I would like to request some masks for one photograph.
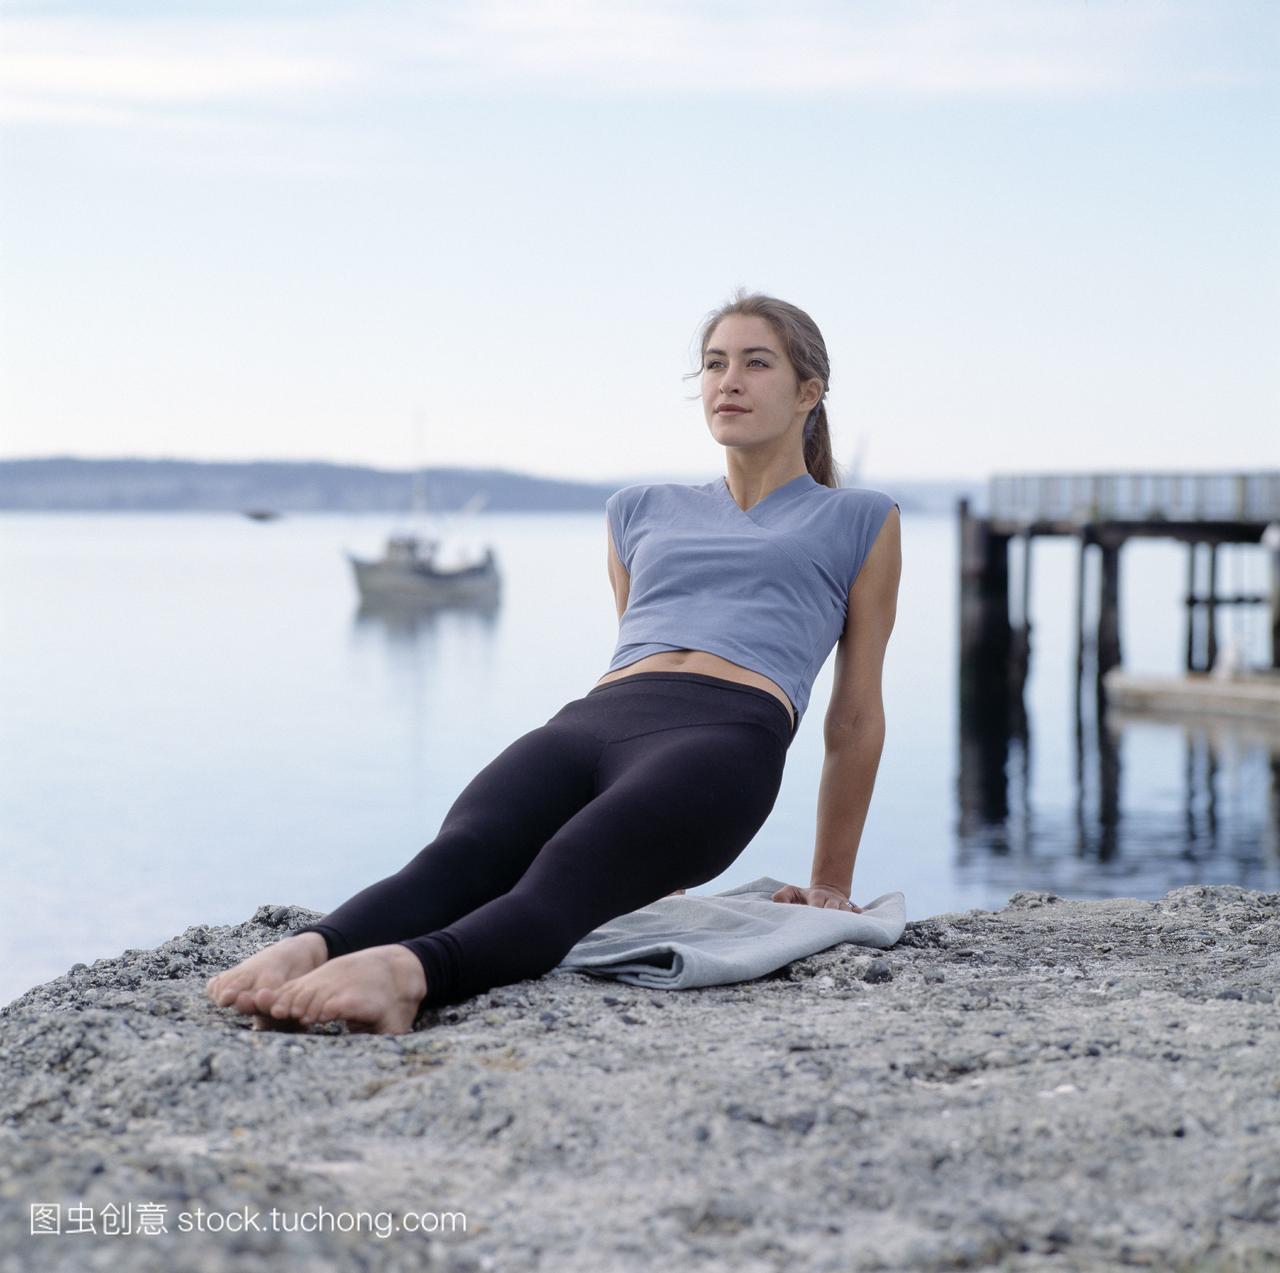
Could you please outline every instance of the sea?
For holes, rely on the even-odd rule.
[[[450,546],[460,556],[492,544],[503,576],[501,603],[487,611],[372,612],[361,606],[346,553],[377,555],[388,532],[411,523],[373,514],[293,514],[261,523],[233,513],[0,513],[0,1004],[80,963],[157,945],[195,925],[235,925],[264,905],[297,905],[323,912],[400,867],[429,842],[464,784],[511,742],[590,689],[610,663],[618,624],[607,575],[604,513],[479,514]],[[1270,891],[1280,888],[1280,735],[1266,728],[1095,714],[1093,692],[1077,692],[1074,643],[1075,546],[1065,539],[1034,542],[1025,729],[976,735],[959,711],[956,520],[952,515],[903,512],[903,578],[883,679],[887,734],[853,876],[856,903],[901,890],[909,919],[1004,905],[1017,889],[1070,897],[1156,897],[1185,884],[1230,884]],[[823,757],[823,712],[830,694],[834,656],[818,675],[771,817],[728,871],[694,891],[709,894],[763,876],[808,883]],[[1121,555],[1121,637],[1126,670],[1176,676],[1185,661],[1185,548],[1139,539]],[[1219,639],[1259,666],[1266,658],[1265,613],[1240,608],[1220,615]],[[1218,581],[1229,592],[1266,591],[1260,548],[1225,548]]]

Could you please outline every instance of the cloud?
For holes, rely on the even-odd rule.
[[[234,104],[321,95],[351,88],[360,69],[341,55],[323,50],[292,52],[288,40],[280,39],[280,53],[262,46],[283,32],[257,32],[248,24],[169,21],[106,21],[99,18],[56,18],[0,22],[0,120],[114,124],[138,122],[158,108]]]
[[[1275,37],[1274,8],[1167,0],[995,0],[797,1],[788,7],[752,0],[440,0],[411,6],[388,4],[329,14],[302,11],[304,16],[103,18],[98,12],[4,19],[0,75],[0,119],[112,125],[225,106],[325,103],[355,96],[526,93],[640,97],[750,95],[786,98],[853,95],[915,98],[1074,97],[1149,89],[1256,83],[1268,76],[1267,36]]]

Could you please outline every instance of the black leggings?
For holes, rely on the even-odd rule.
[[[695,672],[638,672],[596,687],[508,746],[469,783],[448,811],[436,838],[399,871],[362,890],[318,922],[295,931],[321,933],[331,957],[382,944],[402,943],[422,960],[427,986],[423,1007],[458,1002],[489,988],[543,975],[555,967],[581,938],[600,925],[669,894],[714,879],[740,855],[769,815],[777,796],[794,728],[781,701],[763,689]]]

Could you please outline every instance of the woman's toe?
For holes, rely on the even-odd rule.
[[[335,1014],[334,1009],[337,996],[331,993],[326,994],[320,990],[311,995],[303,1005],[300,1018],[306,1024],[312,1024],[332,1020]]]
[[[313,1006],[317,999],[317,992],[315,988],[306,984],[304,979],[299,981],[298,986],[291,998],[289,1006],[289,1015],[300,1020],[311,1015]]]
[[[340,995],[330,996],[325,1003],[319,1006],[317,1017],[318,1021],[325,1022],[342,1018],[346,1018],[353,1009],[348,996],[346,1000]]]
[[[295,995],[294,987],[292,982],[287,982],[272,993],[273,997],[267,1000],[268,1005],[267,1010],[272,1017],[279,1018],[289,1014]]]

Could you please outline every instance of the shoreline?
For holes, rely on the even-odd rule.
[[[665,1270],[1079,1269],[1248,1270],[1280,1266],[1280,894],[1193,884],[1156,899],[1070,900],[1019,891],[1001,911],[967,910],[914,921],[888,952],[841,944],[753,982],[689,991],[649,991],[564,970],[422,1014],[417,1031],[403,1036],[351,1035],[340,1023],[296,1033],[249,1030],[247,1019],[204,998],[204,980],[319,913],[266,905],[239,925],[192,928],[156,948],[78,966],[0,1009],[0,1269],[82,1269],[112,1259],[131,1269],[275,1268],[287,1257],[342,1268]],[[468,1231],[441,1235],[302,1232],[29,1235],[28,1205],[35,1200],[100,1207],[145,1199],[178,1209],[465,1213]]]

